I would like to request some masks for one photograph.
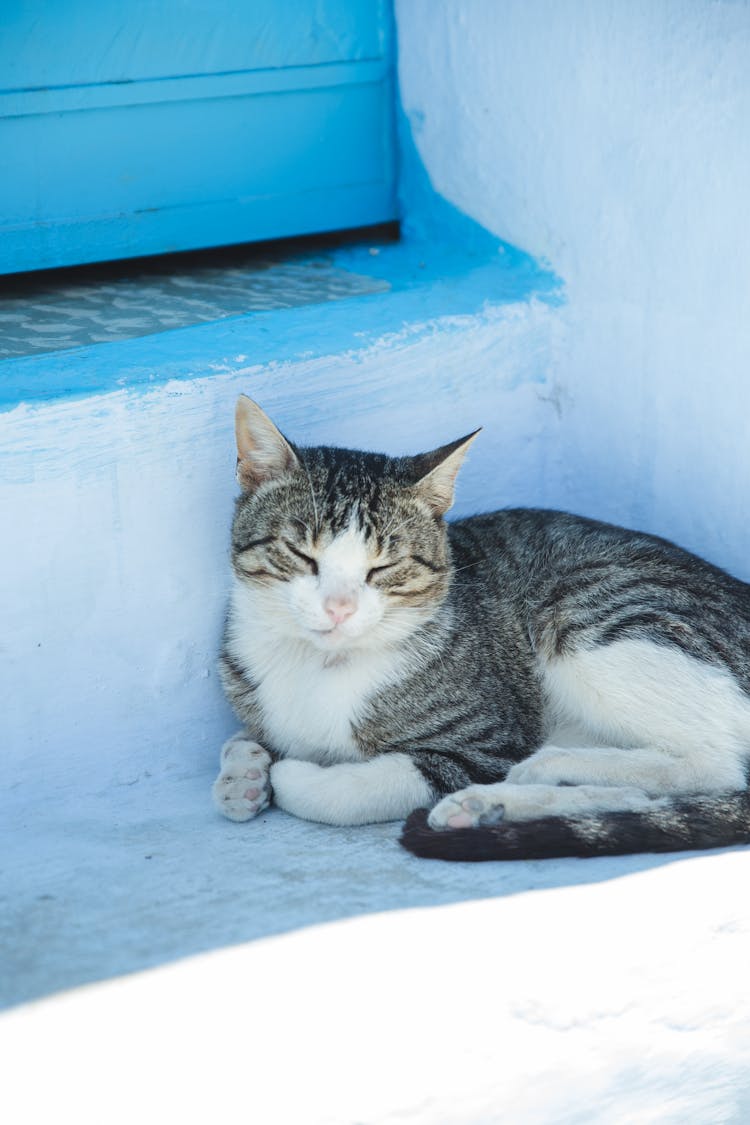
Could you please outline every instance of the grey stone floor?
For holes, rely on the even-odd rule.
[[[42,799],[46,813],[38,818],[39,784],[29,778],[9,787],[2,800],[0,887],[0,1008],[88,982],[110,978],[205,951],[362,913],[439,904],[579,882],[597,881],[661,864],[656,857],[633,857],[587,864],[575,860],[522,864],[444,864],[415,859],[398,846],[398,823],[339,829],[297,820],[273,808],[250,824],[235,825],[216,814],[209,799],[213,773],[190,777],[137,777],[128,784],[107,784],[91,769],[49,782]]]
[[[237,247],[186,254],[0,278],[0,360],[143,336],[255,311],[302,306],[387,290],[388,282],[335,267],[329,243],[295,243]]]

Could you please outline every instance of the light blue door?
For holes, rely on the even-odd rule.
[[[4,273],[355,227],[396,218],[390,0],[81,0],[5,0],[0,6],[0,272]]]

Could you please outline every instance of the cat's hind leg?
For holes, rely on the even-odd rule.
[[[269,773],[272,757],[262,746],[248,738],[245,732],[238,732],[223,745],[221,752],[221,765],[219,774],[212,788],[213,801],[217,809],[228,819],[240,822],[250,820],[270,804],[271,791]]]
[[[574,723],[587,740],[578,747],[545,746],[512,768],[507,779],[513,783],[585,784],[641,787],[653,795],[739,791],[746,787],[745,771],[750,753],[750,700],[728,670],[703,662],[682,651],[645,640],[627,639],[547,659],[541,664],[551,711]]]
[[[644,791],[635,787],[615,787],[591,785],[564,787],[542,784],[522,785],[502,782],[493,784],[473,785],[443,798],[429,813],[428,826],[434,829],[457,829],[496,824],[501,821],[516,821],[533,820],[543,817],[569,817],[605,812],[642,812],[658,807],[660,802],[649,798]]]
[[[686,746],[683,753],[659,747],[617,748],[611,746],[565,747],[545,745],[525,759],[511,768],[506,778],[510,783],[521,785],[575,786],[584,785],[623,787],[635,786],[654,796],[669,794],[737,791],[745,787],[742,763],[728,754],[717,753],[713,759],[703,751],[691,754]]]

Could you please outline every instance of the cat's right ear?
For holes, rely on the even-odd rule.
[[[435,516],[442,517],[453,504],[456,477],[470,445],[481,431],[481,428],[463,438],[425,454],[418,455],[412,459],[417,479],[415,486],[416,494],[428,504]]]
[[[236,478],[243,490],[252,491],[265,482],[281,476],[293,470],[299,463],[293,449],[274,424],[255,402],[245,395],[239,395],[235,413],[235,428],[237,447],[237,461]]]

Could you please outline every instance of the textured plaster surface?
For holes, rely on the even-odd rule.
[[[750,6],[701,0],[633,0],[624,4],[561,0],[396,0],[402,101],[421,157],[437,191],[488,229],[550,263],[565,283],[571,321],[567,346],[551,374],[560,411],[559,461],[541,465],[534,481],[539,502],[644,528],[675,539],[746,578],[750,576],[750,524],[747,507],[750,455],[746,424],[750,411],[750,227],[747,201],[750,196]]]

